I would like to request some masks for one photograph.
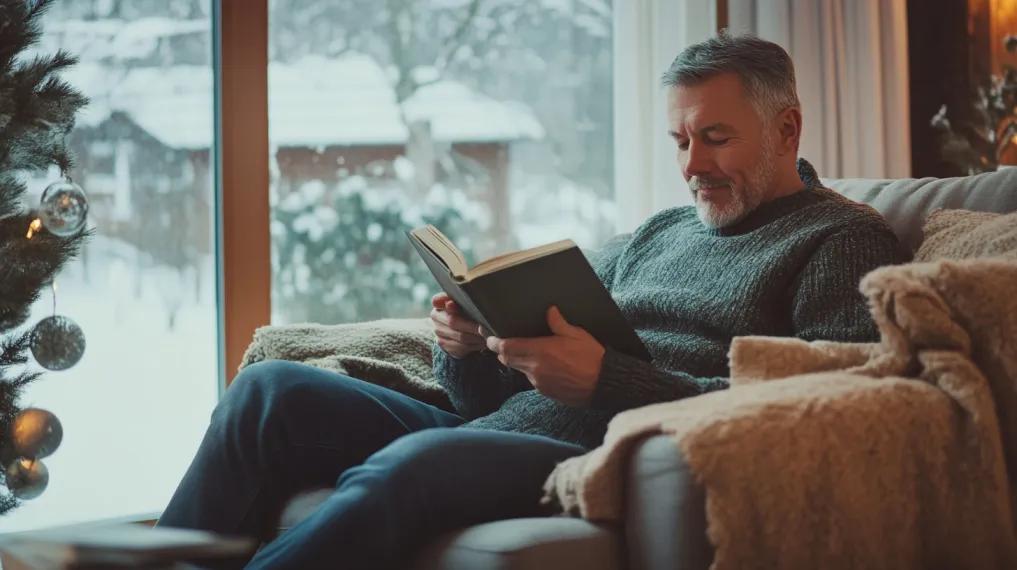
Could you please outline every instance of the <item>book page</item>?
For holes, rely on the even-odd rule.
[[[552,243],[528,249],[500,255],[486,260],[478,264],[469,270],[466,275],[467,280],[472,279],[533,259],[559,252],[577,246],[572,240],[561,240]]]
[[[459,249],[432,224],[421,228],[414,229],[410,233],[437,256],[456,279],[462,279],[466,275],[468,268],[465,258]]]

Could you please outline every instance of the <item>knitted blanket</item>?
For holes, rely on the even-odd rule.
[[[259,361],[275,359],[299,362],[344,374],[398,391],[447,411],[455,411],[444,390],[435,381],[431,366],[433,335],[428,319],[386,319],[361,323],[333,325],[305,324],[266,326],[258,328],[242,359],[240,369]]]
[[[731,349],[732,389],[623,412],[611,422],[604,444],[587,454],[562,462],[547,480],[545,499],[570,513],[605,522],[623,518],[623,468],[632,448],[649,434],[669,433],[705,489],[709,539],[715,548],[714,568],[1016,568],[1015,510],[1017,454],[1017,262],[989,259],[884,267],[869,274],[861,284],[883,338],[879,344],[848,344],[754,337],[736,338]]]

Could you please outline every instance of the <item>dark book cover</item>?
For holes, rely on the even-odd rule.
[[[547,309],[556,305],[567,321],[586,330],[603,345],[648,362],[652,359],[644,344],[627,321],[580,249],[573,247],[502,268],[462,282],[455,280],[441,259],[424,244],[410,236],[411,241],[444,291],[476,321],[499,338],[549,336],[551,332],[547,324]]]

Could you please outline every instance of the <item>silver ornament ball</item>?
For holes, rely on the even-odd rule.
[[[81,187],[72,182],[64,180],[52,183],[43,191],[39,212],[39,216],[44,227],[53,234],[62,237],[74,236],[84,228],[88,211],[88,202],[85,194]]]
[[[37,497],[47,488],[49,475],[46,467],[39,459],[18,458],[7,467],[4,472],[7,486],[16,498],[24,500],[29,500]]]
[[[54,315],[41,320],[36,325],[32,334],[31,351],[36,361],[46,369],[55,371],[64,370],[76,364],[82,356],[86,345],[82,329],[72,320],[64,316]]]

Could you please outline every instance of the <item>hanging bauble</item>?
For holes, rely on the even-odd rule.
[[[49,411],[36,408],[27,408],[16,415],[11,430],[11,438],[15,457],[40,458],[48,456],[54,452],[60,444],[62,439],[62,426],[57,417]]]
[[[31,351],[36,361],[46,369],[56,371],[66,369],[76,364],[82,356],[85,349],[85,339],[82,329],[72,320],[63,316],[51,316],[42,320],[35,326],[32,335]]]
[[[88,202],[84,192],[79,185],[66,180],[51,183],[42,193],[39,216],[45,229],[58,236],[65,237],[76,235],[84,227],[88,210]]]
[[[7,486],[17,499],[28,500],[38,497],[45,489],[48,483],[48,470],[40,459],[18,458],[7,467],[4,472]]]

